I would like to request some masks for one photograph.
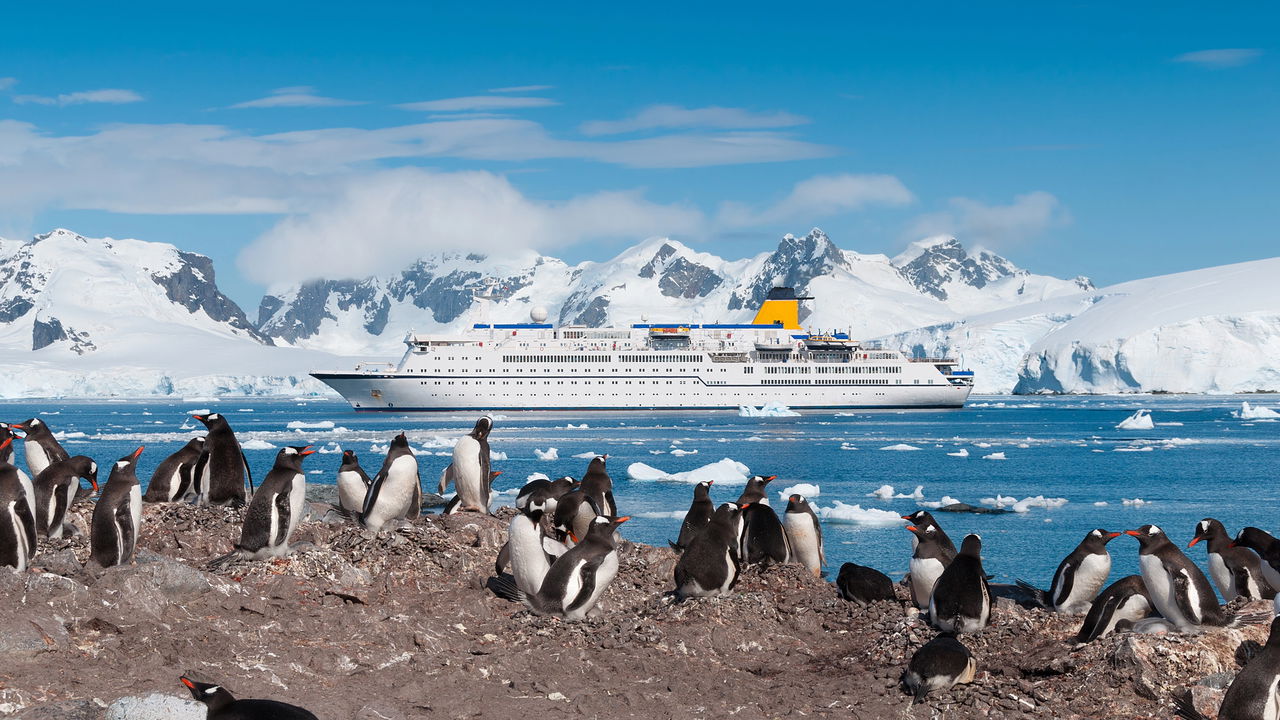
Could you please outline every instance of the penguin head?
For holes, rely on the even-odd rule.
[[[195,449],[202,449],[206,440],[204,437],[193,437],[188,443],[188,447]]]
[[[479,440],[486,439],[492,430],[493,421],[491,417],[487,416],[483,416],[476,421],[472,431],[468,434],[474,439]]]
[[[753,485],[761,489],[777,477],[776,475],[768,476],[764,476],[756,475],[749,478],[748,485]]]
[[[72,459],[79,460],[83,468],[83,473],[82,477],[90,482],[94,492],[98,492],[99,488],[97,479],[98,469],[97,463],[89,458],[84,456],[78,456]]]
[[[1275,538],[1265,531],[1256,527],[1249,526],[1242,529],[1233,541],[1232,546],[1246,547],[1260,553],[1270,546]]]
[[[596,455],[590,462],[587,471],[588,474],[597,473],[606,473],[606,462],[609,455]]]
[[[959,554],[975,557],[980,557],[982,545],[981,537],[977,534],[970,534],[965,536],[962,542]]]
[[[359,465],[358,457],[354,450],[343,450],[341,461],[341,469],[353,468]]]
[[[275,466],[293,469],[300,469],[302,465],[302,458],[317,451],[308,449],[312,446],[288,446],[280,448],[275,461]]]
[[[134,452],[116,461],[111,471],[111,478],[122,473],[134,474],[137,461],[144,449],[144,446],[139,446]],[[136,476],[134,480],[136,483]]]
[[[409,445],[406,434],[403,431],[393,438],[389,445],[389,451],[399,449],[408,449]]]
[[[215,424],[222,418],[218,413],[209,413],[205,414],[193,413],[192,417],[196,419],[200,422],[207,428],[212,429]]]
[[[1211,518],[1205,518],[1198,522],[1196,526],[1196,533],[1192,540],[1188,543],[1188,548],[1193,547],[1202,540],[1211,541],[1219,536],[1226,537],[1226,532],[1224,527],[1218,520]]]
[[[1154,543],[1158,543],[1162,541],[1167,541],[1167,538],[1160,527],[1152,524],[1146,524],[1135,530],[1126,530],[1125,534],[1137,538],[1140,544],[1144,548]]]
[[[12,423],[9,427],[13,430],[23,431],[27,435],[40,433],[41,429],[48,429],[39,418],[32,418],[25,421],[17,423]],[[22,436],[17,436],[21,438]]]
[[[576,478],[565,476],[550,482],[550,496],[558,498],[571,491],[576,489],[580,486],[580,482]]]
[[[612,540],[614,532],[618,526],[628,521],[630,516],[610,517],[601,515],[597,515],[591,522],[588,528],[587,535],[588,538],[597,537]]]
[[[709,500],[710,494],[710,489],[714,482],[713,480],[708,480],[706,481],[701,481],[695,485],[693,493],[695,501],[704,500]]]
[[[1096,528],[1087,534],[1085,542],[1092,544],[1100,545],[1104,546],[1113,539],[1123,534],[1119,532],[1111,532],[1101,528]]]
[[[219,685],[194,681],[183,675],[180,680],[190,691],[194,699],[212,707],[220,707],[236,700],[227,690]]]
[[[788,504],[786,510],[787,513],[810,513],[811,509],[805,497],[798,494],[791,494],[788,499]]]
[[[906,526],[906,529],[912,533],[916,537],[919,542],[927,542],[935,540],[937,536],[937,526],[933,524],[919,525],[911,524]]]
[[[927,526],[936,524],[931,514],[924,510],[920,510],[908,515],[901,516],[901,519],[906,520],[915,525],[920,526]]]

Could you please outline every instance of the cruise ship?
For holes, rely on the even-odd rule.
[[[960,408],[973,388],[973,375],[952,359],[908,357],[899,351],[851,339],[848,333],[806,332],[799,323],[801,300],[792,288],[776,287],[768,293],[751,324],[639,323],[628,328],[556,327],[546,322],[547,310],[535,307],[529,323],[507,324],[475,322],[469,331],[454,335],[409,333],[405,340],[408,349],[399,363],[363,362],[350,371],[316,371],[311,375],[335,389],[358,411],[676,410],[681,409],[734,409],[776,402],[794,409],[923,408]],[[479,295],[481,317],[486,319],[489,296]]]

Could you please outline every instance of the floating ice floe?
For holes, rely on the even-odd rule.
[[[509,460],[507,452],[498,451],[494,451],[490,450],[490,460]]]
[[[969,451],[965,447],[955,452],[951,452],[947,453],[948,456],[965,458],[969,456]]]
[[[669,445],[675,446],[682,445],[684,441],[678,440],[671,440]]]
[[[1020,499],[999,495],[994,498],[984,498],[980,500],[980,504],[1002,508],[1006,508],[1018,513],[1026,513],[1031,508],[1036,507],[1048,509],[1055,509],[1063,506],[1069,502],[1064,498],[1047,498],[1042,495]]]
[[[1149,410],[1143,409],[1139,409],[1130,416],[1117,425],[1115,429],[1128,430],[1147,430],[1154,429],[1154,421]]]
[[[577,425],[570,423],[565,426],[565,429],[588,429],[590,425],[584,423]]]
[[[871,526],[885,526],[900,525],[904,522],[899,514],[895,512],[872,508],[864,508],[857,504],[851,505],[837,500],[832,507],[819,507],[814,510],[823,521],[836,524],[849,524]]]
[[[903,443],[896,444],[883,447],[879,450],[890,451],[916,451],[921,449],[918,447]]]
[[[893,498],[895,491],[894,487],[886,484],[867,494],[868,497],[875,497],[884,500],[888,500]]]
[[[241,408],[236,410],[238,411],[236,412],[247,413],[255,412],[255,409],[251,408]],[[150,413],[143,413],[146,414],[152,414]]]
[[[553,460],[558,460],[559,458],[557,448],[552,447],[545,450],[535,448],[534,451],[535,456],[540,460],[548,461]]]
[[[923,485],[917,485],[912,493],[896,493],[893,497],[896,499],[911,499],[920,500],[924,498],[923,489]]]
[[[643,463],[633,463],[627,467],[628,478],[635,481],[669,481],[695,484],[709,479],[720,485],[741,485],[746,483],[750,472],[747,465],[729,458],[725,458],[717,462],[702,466],[690,471],[670,473]]]
[[[776,401],[771,401],[758,408],[750,405],[741,405],[739,408],[739,417],[797,417],[801,415],[793,410],[781,403]]]
[[[72,431],[68,432],[55,432],[54,435],[57,440],[75,439],[83,439],[87,437],[86,432],[76,431]]]
[[[257,439],[250,439],[241,443],[241,448],[244,450],[266,450],[275,449],[276,446],[263,440]]]
[[[820,486],[808,483],[800,483],[792,486],[787,487],[780,492],[780,497],[786,499],[793,494],[798,494],[808,498],[814,498],[820,496]]]
[[[982,442],[973,443],[976,447],[985,449],[992,447],[992,443]]]
[[[924,507],[932,509],[936,509],[960,503],[961,501],[948,495],[944,495],[939,501],[921,501],[917,502],[918,506]]]
[[[632,513],[631,517],[650,519],[683,519],[688,512],[687,510],[674,510],[672,511],[650,511],[646,512]]]
[[[842,442],[839,450],[848,451],[855,451],[859,449],[852,444],[847,442]]]
[[[592,459],[597,457],[597,453],[591,452],[584,452],[575,454],[571,457],[582,459]],[[558,459],[556,458],[542,458],[545,459]]]
[[[667,454],[667,451],[663,450],[649,450],[649,453],[655,455]]]
[[[544,473],[538,472],[532,472],[527,477],[527,481],[531,482],[532,481],[541,479],[546,480],[550,480],[549,476]]]
[[[185,415],[205,415],[209,414],[213,411],[208,408],[198,408],[194,409],[185,411]]]
[[[196,396],[198,397],[183,397],[183,403],[206,403],[217,402],[221,399],[215,397]]]
[[[336,427],[334,421],[323,421],[312,422],[298,421],[292,421],[287,424],[286,428],[295,430],[302,429],[332,429]]]
[[[1280,419],[1280,414],[1270,408],[1259,406],[1252,406],[1249,402],[1243,401],[1240,410],[1231,412],[1232,416],[1241,419],[1257,420],[1258,419]]]
[[[1107,506],[1110,504],[1106,501],[1097,501],[1093,503],[1094,506],[1101,507]]]
[[[1133,499],[1122,499],[1123,506],[1138,507],[1142,507],[1150,502],[1140,498],[1135,498]]]
[[[684,456],[689,455],[698,454],[699,450],[691,450],[675,449],[670,451],[670,454],[674,456]]]
[[[1007,458],[1005,452],[996,452],[986,455],[982,456],[982,459],[987,460],[1006,460]]]
[[[1185,424],[1181,422],[1161,422],[1156,424],[1157,426],[1166,427],[1181,427]]]
[[[1155,450],[1152,446],[1127,446],[1125,447],[1117,447],[1112,450],[1116,452],[1146,452]]]

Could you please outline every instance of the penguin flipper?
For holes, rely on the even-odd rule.
[[[207,493],[208,489],[202,487],[201,483],[203,479],[204,472],[211,457],[209,451],[202,451],[192,471],[192,483],[191,490],[198,496],[203,493]]]
[[[1015,585],[1029,594],[1034,602],[1040,607],[1048,607],[1047,592],[1021,579],[1015,579]]]
[[[416,519],[421,515],[422,497],[422,493],[420,475],[415,474],[415,480],[413,494],[409,505],[404,516],[406,519],[411,521]]]
[[[495,563],[495,574],[500,575],[502,574],[509,563],[510,551],[510,540],[501,547]]]
[[[1196,709],[1189,693],[1173,698],[1175,710],[1175,716],[1184,720],[1209,720]]]
[[[115,523],[117,527],[119,552],[118,563],[122,564],[126,562],[132,557],[136,542],[135,531],[132,514],[127,503],[121,503],[118,507],[115,514]]]
[[[452,480],[452,472],[453,466],[451,462],[441,471],[437,494],[443,495],[447,490],[449,484]]]
[[[670,540],[667,541],[671,549],[678,553],[682,552],[685,548],[684,546]]]
[[[246,456],[242,448],[240,448],[240,453],[243,465],[248,479],[249,493],[251,495],[256,491],[255,488],[251,469]]]
[[[1179,610],[1185,618],[1198,624],[1203,619],[1201,608],[1190,604],[1190,598],[1191,580],[1186,570],[1181,568],[1171,575],[1174,599]]]
[[[1230,572],[1234,584],[1239,595],[1252,600],[1261,598],[1253,598],[1250,583],[1250,573],[1248,567],[1241,564],[1230,568]]]
[[[35,515],[31,511],[30,506],[26,497],[20,497],[15,504],[15,510],[23,526],[22,530],[27,540],[27,561],[31,560],[36,553],[37,537],[35,522]],[[61,499],[65,505],[65,493]]]
[[[585,562],[579,571],[582,579],[582,585],[576,597],[564,607],[565,613],[578,609],[590,600],[595,591],[596,583],[596,573],[600,565],[600,559]]]
[[[459,496],[455,494],[446,504],[441,513],[443,515],[449,515],[457,513],[461,502]]]
[[[278,519],[276,537],[271,539],[271,545],[278,546],[287,543],[287,536],[289,529],[291,517],[290,491],[286,491],[275,496],[274,501]]]

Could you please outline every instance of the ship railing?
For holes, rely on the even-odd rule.
[[[942,357],[908,357],[909,362],[924,363],[951,364],[957,364],[957,360],[954,358]]]
[[[369,372],[367,373],[384,372],[396,369],[396,363],[384,361],[360,361],[355,368],[355,372]]]

